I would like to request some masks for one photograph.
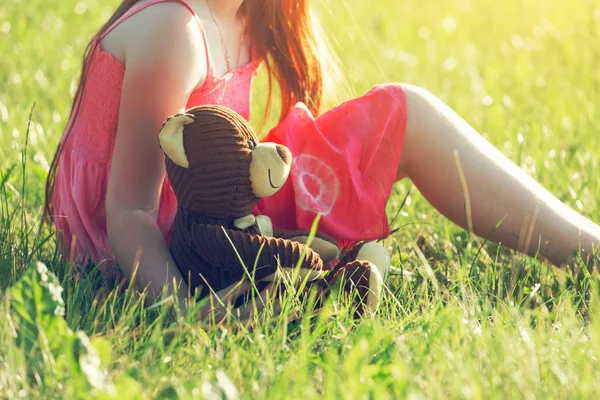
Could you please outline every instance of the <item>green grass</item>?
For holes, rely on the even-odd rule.
[[[10,293],[0,305],[0,398],[88,398],[103,394],[112,381],[120,398],[261,398],[596,398],[600,371],[597,358],[600,351],[597,279],[561,271],[474,238],[440,217],[408,182],[397,183],[388,210],[396,233],[384,242],[393,252],[394,271],[380,311],[376,317],[354,324],[342,303],[328,308],[321,317],[294,324],[262,314],[254,328],[240,327],[218,328],[176,315],[168,298],[153,306],[131,291],[105,293],[106,301],[100,302],[100,276],[94,268],[73,276],[70,266],[56,257],[54,241],[36,235],[48,164],[66,121],[84,45],[118,2],[97,0],[71,1],[11,0],[0,5],[0,192],[0,283]],[[376,83],[393,81],[408,82],[423,86],[447,102],[493,143],[561,199],[596,222],[600,220],[599,140],[600,126],[600,5],[594,0],[508,0],[399,1],[330,0],[316,5],[341,61],[347,82],[340,92],[343,99],[363,93]],[[264,79],[262,75],[255,86],[253,121],[257,121],[264,101]],[[59,279],[34,268],[38,260],[44,261]],[[63,305],[56,296],[58,284],[62,289]]]

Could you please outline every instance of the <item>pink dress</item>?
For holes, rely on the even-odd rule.
[[[277,194],[260,202],[255,211],[270,216],[275,226],[294,229],[310,229],[316,214],[321,213],[319,229],[341,241],[382,238],[390,232],[384,208],[394,182],[402,148],[406,121],[406,107],[404,93],[399,85],[380,85],[361,97],[344,103],[315,119],[303,104],[297,104],[282,123],[271,131],[265,140],[284,144],[292,151],[294,162],[290,178]],[[111,159],[116,136],[120,98],[125,66],[102,49],[99,44],[103,37],[97,37],[91,52],[87,78],[76,117],[69,122],[71,133],[62,139],[64,148],[59,161],[54,194],[55,213],[54,221],[63,255],[84,266],[88,261],[101,265],[101,270],[115,263],[108,239],[106,224],[105,199]],[[187,104],[188,108],[203,104],[219,104],[229,107],[249,119],[251,87],[258,65],[253,61],[220,77],[216,77],[207,51],[208,74],[203,86],[191,94]],[[157,223],[167,242],[177,208],[177,201],[166,177],[161,192]],[[166,0],[156,0],[133,6],[106,34],[124,20],[144,8]],[[192,8],[183,0],[176,1],[193,13]]]

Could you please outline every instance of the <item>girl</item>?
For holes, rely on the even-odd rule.
[[[102,263],[107,269],[116,261],[129,278],[138,264],[136,282],[157,295],[166,283],[181,282],[174,293],[184,300],[188,291],[168,251],[169,231],[177,206],[164,169],[164,159],[156,136],[166,118],[194,105],[209,103],[226,105],[248,119],[251,81],[259,64],[264,64],[281,89],[282,107],[279,125],[265,139],[288,145],[295,157],[294,173],[276,197],[263,200],[256,211],[270,216],[280,227],[308,229],[316,213],[323,214],[319,229],[340,240],[377,239],[389,232],[384,207],[393,183],[408,176],[431,204],[452,221],[484,237],[492,233],[491,240],[533,256],[538,253],[557,266],[572,262],[574,250],[590,255],[600,240],[600,228],[560,202],[486,141],[446,105],[424,90],[407,84],[379,85],[364,95],[321,114],[329,61],[306,0],[125,0],[90,43],[68,125],[55,155],[47,184],[45,213],[52,218],[60,235],[62,252],[76,262]],[[226,300],[248,289],[248,285],[240,285],[232,295],[216,294]],[[469,219],[464,221],[466,203]]]

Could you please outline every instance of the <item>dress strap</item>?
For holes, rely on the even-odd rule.
[[[176,2],[187,8],[194,17],[202,34],[206,55],[206,60],[209,71],[212,71],[212,64],[210,61],[209,49],[205,31],[199,18],[193,9],[186,0],[151,0],[144,3],[137,3],[124,13],[118,20],[99,36],[95,38],[95,42],[98,43],[124,21],[133,15],[152,5],[165,2]]]

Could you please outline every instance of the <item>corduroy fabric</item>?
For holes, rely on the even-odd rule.
[[[289,240],[291,237],[308,235],[307,231],[274,229],[275,238],[256,234],[255,227],[244,230],[237,229],[234,224],[235,218],[250,214],[258,201],[252,190],[250,178],[250,165],[252,157],[251,141],[258,145],[258,140],[249,123],[233,110],[215,105],[205,105],[186,111],[195,121],[183,127],[183,145],[190,168],[180,167],[165,156],[168,176],[178,202],[178,210],[174,221],[170,245],[172,255],[178,268],[192,290],[202,298],[209,294],[211,290],[217,292],[245,278],[257,282],[275,273],[278,267],[294,268],[305,252],[301,268],[316,271],[324,270],[323,261],[317,253],[303,244]],[[346,294],[358,290],[358,305],[356,316],[362,315],[370,284],[370,263],[355,260],[363,244],[359,244],[344,254],[327,278],[314,282],[321,288],[328,283],[341,283]],[[279,155],[287,164],[291,163],[291,153],[278,149]],[[334,239],[322,234],[317,234],[321,239],[336,243]]]
[[[324,265],[317,253],[302,244],[285,239],[267,237],[253,234],[231,227],[231,220],[224,219],[219,223],[206,223],[206,218],[180,209],[176,216],[173,228],[171,243],[171,253],[181,273],[193,291],[198,289],[202,298],[209,293],[209,287],[216,292],[244,278],[253,278],[258,281],[276,272],[278,267],[294,267],[305,250],[306,256],[300,268],[321,271]]]
[[[349,296],[356,296],[355,301],[354,317],[359,318],[363,316],[365,311],[365,307],[371,284],[370,280],[371,272],[371,268],[376,268],[368,262],[358,260],[345,264],[339,264],[340,268],[335,271],[330,279],[330,285],[333,286],[339,282],[342,286],[344,295]]]
[[[368,242],[359,242],[350,246],[346,247],[342,252],[338,260],[338,265],[344,265],[349,263],[357,259],[359,253],[363,246]]]
[[[249,123],[233,110],[217,105],[206,105],[190,109],[185,113],[193,117],[195,121],[183,127],[183,141],[189,168],[180,167],[165,156],[168,177],[178,202],[178,210],[174,221],[170,244],[171,252],[180,271],[193,291],[199,288],[201,297],[207,295],[210,289],[218,291],[244,278],[252,277],[257,281],[275,273],[279,266],[286,268],[294,267],[305,250],[307,254],[300,268],[321,271],[324,264],[317,253],[300,243],[281,238],[271,238],[255,234],[253,226],[247,230],[237,229],[234,225],[235,218],[249,215],[259,200],[253,193],[250,178],[250,164],[253,159],[249,141],[257,145],[258,140]],[[291,156],[287,149],[277,150],[284,161],[291,162]],[[286,231],[281,234],[307,234],[303,231]]]
[[[215,105],[204,105],[185,111],[194,118],[194,122],[185,126],[183,130],[184,147],[190,168],[184,168],[175,164],[166,156],[165,160],[168,177],[178,202],[178,206],[185,209],[200,211],[204,216],[216,218],[231,217],[241,217],[251,213],[259,200],[253,193],[250,180],[250,163],[253,155],[247,141],[258,143],[258,139],[248,121],[231,109]]]
[[[102,48],[101,41],[108,32],[133,15],[150,6],[168,1],[183,5],[198,23],[206,51],[207,73],[203,84],[191,93],[186,103],[186,109],[203,104],[219,104],[235,110],[246,119],[250,118],[251,86],[260,64],[257,59],[235,69],[222,76],[216,76],[210,56],[205,33],[201,22],[186,0],[147,0],[138,2],[103,35],[94,37],[90,50],[86,80],[76,112],[71,117],[61,141],[62,151],[59,159],[53,196],[54,210],[52,217],[56,228],[59,248],[64,257],[81,266],[95,264],[105,276],[121,276],[108,238],[106,219],[106,196],[112,158],[116,138],[122,89],[126,66]],[[167,243],[177,207],[177,203],[169,182],[166,178],[162,184],[157,220],[158,227]]]

